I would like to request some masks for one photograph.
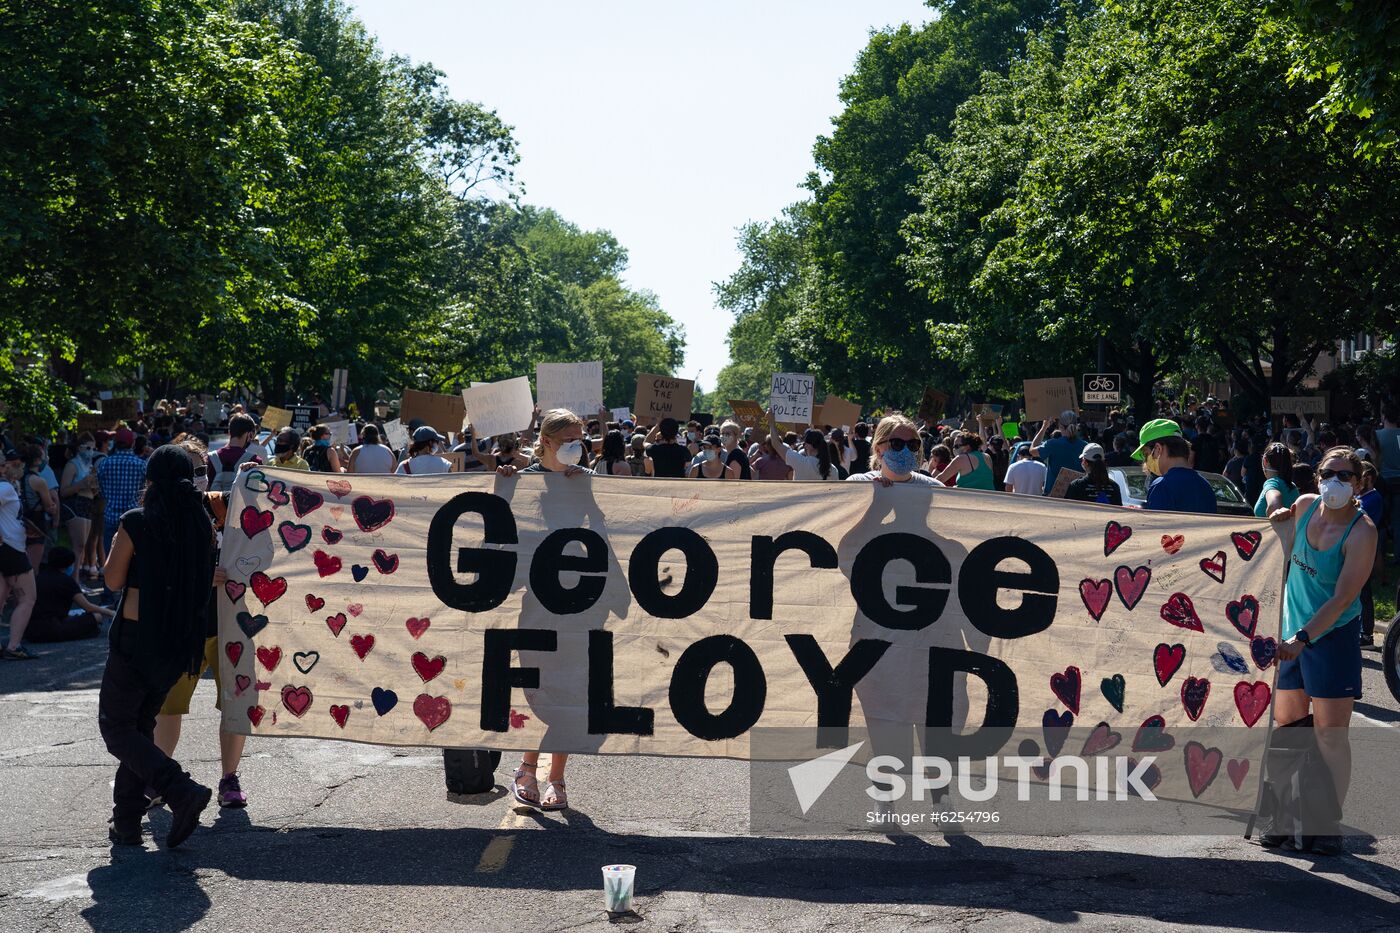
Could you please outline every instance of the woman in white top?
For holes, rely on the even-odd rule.
[[[395,459],[393,453],[381,442],[379,431],[376,425],[366,424],[360,433],[361,444],[350,453],[349,468],[351,473],[371,474],[386,474],[395,472]]]
[[[872,466],[878,467],[869,472],[853,474],[846,481],[875,482],[887,487],[897,483],[912,483],[918,485],[943,486],[941,482],[925,474],[916,472],[921,444],[915,423],[903,415],[891,415],[882,419],[876,427],[871,442]]]
[[[831,461],[829,446],[821,431],[816,429],[809,429],[802,435],[802,445],[800,450],[784,449],[786,462],[793,469],[792,480],[839,481],[838,471]]]
[[[423,475],[449,473],[451,469],[451,462],[436,455],[437,445],[446,441],[432,426],[424,425],[415,430],[407,459],[400,463],[395,472],[400,475]]]

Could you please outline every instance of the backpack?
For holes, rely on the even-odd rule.
[[[329,446],[312,444],[305,452],[303,456],[307,463],[310,470],[316,472],[332,472],[328,456]]]
[[[1265,755],[1263,780],[1258,813],[1251,818],[1245,836],[1249,838],[1257,820],[1261,841],[1274,844],[1289,840],[1298,851],[1310,850],[1312,837],[1340,835],[1341,812],[1330,770],[1318,749],[1312,714],[1301,719],[1275,728]]]
[[[208,490],[212,492],[227,492],[231,491],[238,474],[238,470],[240,465],[252,459],[255,455],[250,448],[245,448],[238,461],[229,469],[224,469],[222,459],[215,453],[208,458],[210,463],[217,472],[209,477]]]

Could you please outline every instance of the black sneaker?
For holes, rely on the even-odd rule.
[[[180,799],[169,803],[172,814],[172,823],[166,839],[167,848],[177,847],[187,839],[198,825],[200,815],[208,805],[212,797],[212,792],[210,788],[194,783],[189,792]]]
[[[114,845],[127,846],[142,846],[142,837],[140,819],[130,820],[113,817],[110,821],[109,832],[109,839]]]

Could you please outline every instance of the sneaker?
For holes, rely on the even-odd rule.
[[[33,660],[41,656],[32,652],[23,646],[16,649],[0,649],[0,660]]]
[[[120,819],[114,818],[110,819],[109,834],[109,839],[114,845],[125,846],[142,846],[142,837],[140,820]]]
[[[218,784],[219,804],[221,808],[244,808],[247,804],[246,794],[242,791],[237,774],[233,773],[224,776]]]
[[[171,801],[172,821],[166,840],[167,849],[177,847],[187,839],[199,824],[199,817],[210,801],[213,793],[209,788],[190,782],[192,786],[187,794],[177,802]]]

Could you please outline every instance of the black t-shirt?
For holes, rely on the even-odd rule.
[[[36,575],[36,602],[32,614],[34,618],[53,619],[63,619],[73,606],[73,598],[81,592],[79,585],[70,575],[45,567],[40,569]]]
[[[1221,472],[1220,444],[1214,436],[1203,432],[1197,436],[1192,445],[1195,455],[1194,467],[1197,471],[1215,473]]]
[[[1096,483],[1087,476],[1076,479],[1070,483],[1065,496],[1066,500],[1073,500],[1122,506],[1121,492],[1117,485],[1111,481],[1103,485]]]
[[[851,442],[855,452],[850,468],[850,473],[854,475],[870,472],[870,462],[871,444],[869,440],[858,437],[853,437]]]
[[[744,480],[748,480],[752,478],[751,466],[746,452],[740,447],[735,447],[737,448],[727,453],[725,462],[726,466],[737,463],[740,467],[740,478]]]
[[[692,457],[687,447],[673,442],[662,442],[651,445],[647,452],[652,459],[654,476],[680,478],[684,478]]]

